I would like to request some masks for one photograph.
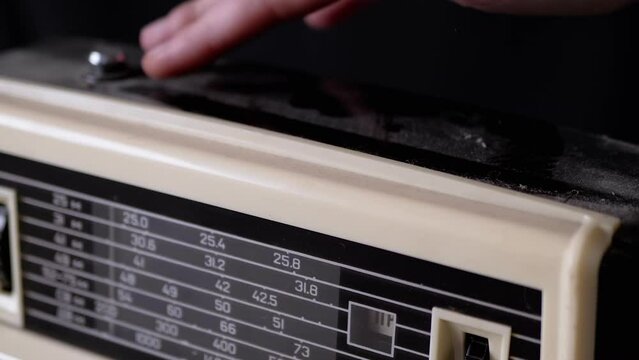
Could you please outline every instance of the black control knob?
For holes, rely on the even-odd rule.
[[[6,207],[0,205],[0,292],[9,292],[12,290],[11,261],[10,241],[9,232],[9,214]]]

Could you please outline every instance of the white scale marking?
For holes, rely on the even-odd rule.
[[[396,326],[397,327],[407,330],[419,333],[423,335],[430,336],[430,332],[414,328],[404,325],[398,323]]]
[[[88,335],[107,340],[132,349],[143,352],[169,360],[176,360],[185,359],[171,356],[142,347],[134,343],[114,336],[108,333],[94,330],[81,326],[63,321],[51,315],[41,311],[33,309],[27,309],[27,314],[32,317],[74,330]]]
[[[36,244],[40,246],[69,253],[89,260],[140,274],[144,276],[171,283],[202,293],[206,295],[211,295],[236,302],[247,306],[252,307],[275,314],[284,316],[335,331],[347,333],[343,330],[336,328],[317,322],[305,319],[291,314],[265,307],[252,303],[227,295],[202,288],[178,281],[174,279],[152,273],[136,268],[125,265],[89,254],[74,250],[57,246],[51,243],[31,236],[23,235],[23,240]],[[108,284],[115,284],[124,288],[129,288],[137,291],[146,293],[144,290],[130,287],[124,284],[112,281]],[[47,261],[30,255],[24,255],[24,259],[31,259],[39,261]],[[82,272],[87,278],[95,274]],[[174,298],[166,298],[167,301],[174,301]],[[95,278],[99,281],[104,281],[100,278]],[[217,316],[225,316],[222,313]],[[149,292],[153,296],[157,296]]]
[[[26,294],[27,297],[53,306],[69,308],[75,312],[81,313],[85,315],[100,319],[106,322],[112,321],[118,325],[123,326],[119,323],[128,324],[132,327],[137,327],[137,326],[106,316],[101,315],[95,312],[70,304],[65,303],[32,291],[27,291]],[[294,357],[253,344],[206,329],[195,329],[195,330],[214,336],[230,340],[234,342],[248,346],[272,354],[276,354],[290,359],[294,359]],[[197,345],[191,344],[187,341],[168,337],[155,331],[143,328],[141,330],[169,340],[182,345],[186,344],[190,347],[197,350],[202,350]],[[155,318],[158,318],[178,324],[183,327],[194,329],[193,325],[189,324],[166,317],[157,315],[146,311],[129,309]],[[218,356],[223,354],[212,353]]]
[[[33,218],[26,216],[22,216],[21,220],[32,225],[45,228],[88,240],[102,243],[106,245],[116,247],[120,249],[140,254],[170,263],[175,265],[184,267],[201,272],[214,275],[250,285],[258,288],[275,292],[305,301],[342,311],[347,313],[347,309],[321,302],[298,295],[250,281],[238,278],[234,276],[228,275],[222,272],[215,271],[172,259],[167,257],[133,247],[123,245],[116,242],[111,242],[111,240],[91,235],[55,225]]]
[[[397,349],[414,354],[421,357],[428,358],[429,358],[429,355],[427,354],[416,351],[402,347],[395,345],[394,347]]]
[[[536,344],[540,344],[540,341],[537,339],[523,335],[519,334],[512,334],[513,337],[529,342],[535,343]]]
[[[340,285],[317,279],[313,277],[302,275],[296,273],[256,262],[239,257],[201,247],[145,230],[135,228],[93,216],[67,209],[61,208],[30,198],[24,197],[21,201],[27,204],[87,220],[123,230],[150,236],[154,238],[178,245],[213,254],[220,257],[224,257],[256,266],[283,273],[339,289],[355,293],[412,309],[418,311],[430,314],[431,310],[408,304],[380,296]],[[325,304],[310,298],[301,297],[301,298],[321,304]],[[297,296],[299,295],[288,293],[289,295]],[[347,311],[345,308],[340,310]],[[326,304],[328,306],[333,304]]]
[[[196,307],[173,299],[166,299],[161,296],[142,290],[105,279],[99,277],[85,272],[73,269],[67,268],[58,264],[29,255],[22,256],[27,261],[41,265],[46,266],[87,278],[93,281],[102,283],[108,285],[118,287],[147,296],[163,301],[168,301],[193,310],[239,323],[253,328],[289,338],[301,342],[358,359],[367,360],[364,358],[339,350],[286,334],[282,332],[275,331],[231,317],[223,315]],[[40,278],[40,276],[27,274],[26,277],[35,277]],[[48,281],[53,286],[51,283],[64,286],[64,284]],[[79,293],[81,290],[70,287]],[[344,333],[344,331],[332,328],[334,330]],[[39,279],[35,281],[42,282]]]
[[[43,189],[54,192],[65,193],[71,196],[79,198],[104,205],[135,212],[167,221],[172,223],[189,227],[208,232],[220,234],[234,239],[250,243],[260,246],[287,252],[306,258],[369,275],[416,288],[465,301],[486,307],[524,317],[537,321],[541,321],[541,316],[480,300],[454,293],[419,284],[414,283],[382,274],[321,258],[295,251],[267,244],[254,240],[216,230],[211,229],[195,224],[118,203],[83,193],[35,180],[12,174],[6,172],[0,171],[0,176],[8,180]]]
[[[90,311],[78,308],[53,300],[36,299],[36,300],[44,303],[48,302],[52,305],[70,308],[75,312],[82,313],[87,316],[90,316],[96,319],[99,319],[107,323],[112,322],[118,326],[129,329],[130,330],[149,334],[150,333],[159,338],[179,345],[184,346],[181,341],[169,337],[144,328],[133,325],[119,320],[106,317]],[[222,357],[231,360],[240,360],[240,359],[194,345],[189,346],[197,350],[216,356]],[[107,336],[111,336],[107,333],[103,333]],[[53,305],[57,303],[58,305]]]
[[[178,261],[150,252],[145,251],[138,248],[126,246],[112,241],[66,228],[54,225],[31,217],[23,216],[21,221],[37,226],[64,233],[91,241],[97,242],[109,246],[117,247],[123,250],[141,254],[169,262],[179,266],[183,266],[203,272],[231,279],[235,281],[246,283],[250,285],[273,291],[317,304],[336,309],[344,312],[348,312],[348,310],[340,307],[310,299],[294,294],[285,291],[272,288],[259,284],[244,280],[207,269],[203,269],[196,266]],[[422,333],[426,333],[422,330],[415,329],[411,327],[398,324],[398,326],[410,331],[416,331]],[[519,338],[539,344],[540,342],[533,338],[520,335]],[[405,304],[387,299],[387,300],[410,308],[413,305]],[[117,266],[124,267],[117,263],[107,262],[109,266]],[[175,280],[167,279],[170,281],[181,285],[185,284]],[[86,256],[89,254],[83,253],[77,253],[77,256]],[[131,271],[140,271],[134,268],[127,268]],[[61,250],[70,252],[73,250],[67,249]],[[335,331],[345,331],[339,329]],[[239,301],[233,298],[230,298],[234,300]],[[290,314],[285,315],[292,316]]]

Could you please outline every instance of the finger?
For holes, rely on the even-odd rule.
[[[152,77],[165,77],[179,74],[202,65],[241,42],[278,22],[301,16],[324,6],[332,0],[218,0],[198,20],[187,26],[163,44],[157,46],[147,53],[142,62],[144,70]]]
[[[176,7],[166,16],[156,20],[143,28],[140,34],[140,45],[147,51],[167,40],[182,29],[199,18],[206,8],[210,6],[215,0],[191,0],[181,4]]]
[[[587,15],[600,14],[614,11],[634,1],[632,0],[452,0],[463,6],[470,7],[489,12],[500,13],[506,13],[528,15]]]
[[[350,16],[358,10],[372,2],[372,0],[340,0],[335,3],[312,13],[312,14],[306,16],[305,19],[306,24],[311,27],[317,29],[324,29],[332,26],[344,19]]]

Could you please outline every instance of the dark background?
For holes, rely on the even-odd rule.
[[[371,83],[473,104],[580,128],[639,143],[638,71],[639,57],[639,5],[613,14],[591,17],[523,17],[487,14],[459,7],[444,0],[382,0],[332,30],[319,32],[307,29],[301,22],[291,22],[266,33],[233,52],[232,56],[359,82]],[[179,1],[173,0],[108,0],[0,0],[0,47],[18,45],[54,36],[79,35],[135,42],[140,28],[146,23],[166,12]]]

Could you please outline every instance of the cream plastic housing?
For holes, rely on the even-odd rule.
[[[0,152],[9,154],[253,215],[541,290],[543,294],[541,350],[543,360],[588,360],[593,358],[598,268],[602,257],[618,224],[615,218],[483,184],[458,177],[327,145],[216,119],[149,105],[144,105],[61,89],[0,79]],[[0,341],[0,353],[8,346]]]
[[[9,245],[11,262],[12,291],[8,293],[0,292],[0,321],[20,327],[23,323],[22,298],[22,290],[20,272],[20,262],[19,251],[17,211],[16,195],[14,190],[0,186],[0,204],[6,207],[8,214]]]
[[[14,327],[4,327],[0,324],[0,360],[29,360],[33,359],[64,360],[108,360],[106,358],[84,350],[79,349],[43,336],[21,330]]]

